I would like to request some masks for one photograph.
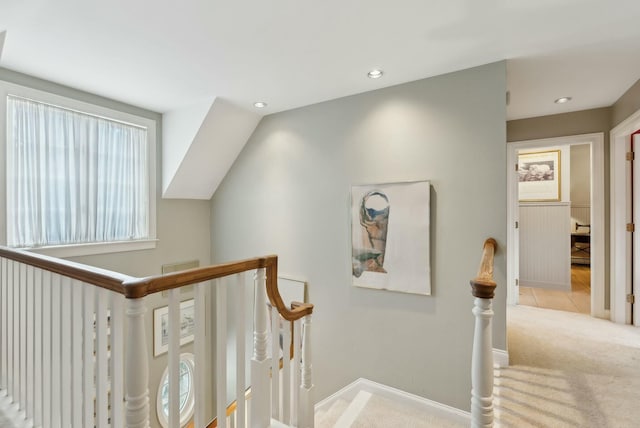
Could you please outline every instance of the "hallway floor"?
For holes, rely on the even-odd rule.
[[[590,286],[590,267],[587,265],[572,265],[571,270],[572,286],[572,290],[566,292],[541,288],[523,287],[519,287],[519,304],[528,306],[572,312],[576,312],[586,314],[590,314],[591,305],[590,298],[591,289]]]
[[[582,314],[519,305],[507,307],[508,343],[510,366],[496,370],[494,404],[499,426],[505,428],[537,428],[541,427],[570,428],[636,428],[640,419],[640,372],[637,365],[640,360],[640,329],[626,325],[621,325]]]

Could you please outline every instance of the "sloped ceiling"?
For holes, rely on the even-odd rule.
[[[219,98],[210,101],[206,100],[190,107],[167,113],[163,116],[163,197],[179,199],[210,199],[258,124],[262,116],[236,106],[230,102]]]

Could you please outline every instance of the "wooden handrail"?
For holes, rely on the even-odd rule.
[[[141,298],[151,294],[227,276],[255,269],[265,268],[267,277],[267,294],[272,305],[276,307],[283,318],[289,321],[297,320],[313,312],[313,304],[302,304],[292,309],[288,309],[284,304],[277,287],[277,256],[273,255],[243,260],[167,274],[141,278],[137,278],[110,271],[36,253],[4,247],[0,247],[0,257],[23,263],[65,276],[124,295],[127,298]]]
[[[481,263],[476,278],[470,281],[473,297],[492,299],[494,295],[496,284],[493,278],[494,255],[497,250],[497,244],[496,240],[492,238],[489,238],[484,241]]]
[[[139,298],[151,294],[227,276],[250,270],[265,268],[267,279],[266,291],[271,304],[276,307],[283,318],[289,321],[297,320],[313,312],[313,304],[302,304],[293,309],[288,309],[284,304],[279,292],[277,284],[277,256],[272,255],[264,257],[255,258],[178,272],[138,279],[134,279],[125,283],[125,298]]]
[[[266,268],[273,263],[273,259],[277,260],[277,256],[268,256],[243,260],[181,271],[163,275],[159,275],[141,278],[134,278],[125,284],[125,297],[130,298],[139,298],[150,294],[182,287],[185,286],[231,275],[254,269]]]
[[[277,278],[277,257],[273,256],[269,264],[266,269],[267,281],[267,294],[271,303],[271,305],[277,307],[280,314],[285,320],[292,321],[298,320],[307,315],[311,315],[313,311],[313,304],[305,303],[300,304],[289,309],[284,304],[278,289]]]
[[[44,255],[0,246],[0,257],[12,260],[68,277],[122,294],[125,294],[125,290],[124,283],[133,278],[126,275],[111,271]]]

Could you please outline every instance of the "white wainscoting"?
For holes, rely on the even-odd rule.
[[[520,286],[547,288],[567,291],[571,290],[570,241],[571,226],[570,219],[570,203],[522,203],[520,207]]]

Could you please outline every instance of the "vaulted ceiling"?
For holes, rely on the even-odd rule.
[[[640,77],[640,0],[402,0],[395,2],[376,0],[328,0],[312,2],[305,0],[186,0],[176,1],[138,0],[112,0],[104,3],[79,0],[0,0],[0,31],[6,31],[0,66],[163,113],[175,113],[207,104],[210,109],[217,98],[258,116],[506,59],[511,103],[507,110],[509,119],[523,118],[610,105]],[[365,77],[373,67],[385,70],[382,78],[373,80]],[[553,104],[554,99],[568,95],[574,100],[564,105]],[[256,109],[252,104],[257,101],[269,103],[265,109]],[[195,137],[200,127],[187,133]]]

